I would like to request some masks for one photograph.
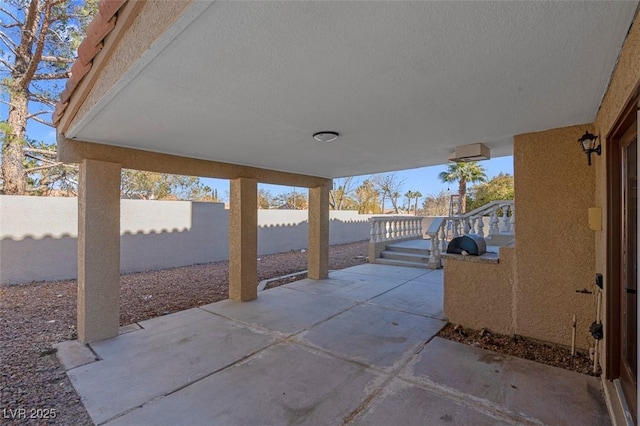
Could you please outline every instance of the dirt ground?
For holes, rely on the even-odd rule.
[[[443,338],[489,350],[530,360],[549,365],[590,375],[600,375],[592,372],[593,364],[587,353],[577,352],[572,358],[570,349],[542,343],[518,336],[509,336],[491,333],[487,331],[467,329],[450,323],[437,335]]]

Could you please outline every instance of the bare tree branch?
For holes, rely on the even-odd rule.
[[[16,23],[8,24],[0,23],[0,27],[7,29],[18,27],[20,27],[20,24]]]
[[[70,76],[70,72],[64,72],[62,73],[56,73],[38,74],[34,74],[32,78],[32,80],[50,80],[65,79],[69,77]]]
[[[40,61],[49,62],[57,63],[55,62],[66,63],[73,63],[75,62],[75,58],[68,58],[53,56],[42,56]]]
[[[21,42],[21,46],[25,52],[31,50],[27,48],[31,47],[30,46],[37,27],[38,10],[39,2],[38,0],[30,0],[29,6],[26,12],[26,17],[25,22],[23,28],[23,36]]]
[[[65,39],[54,29],[53,28],[49,28],[50,34],[55,35],[55,36],[58,40],[58,41],[62,43],[66,43]]]
[[[40,166],[28,169],[25,170],[25,173],[31,173],[35,171],[47,169],[61,165],[65,164],[61,162],[55,162],[57,163],[53,163],[46,165]]]
[[[34,148],[26,147],[22,149],[24,150],[22,151],[29,152],[37,153],[41,154],[55,156],[58,154],[55,150],[47,150]],[[24,154],[27,155],[29,154]]]
[[[27,117],[27,119],[31,119],[32,118],[43,114],[52,113],[52,111],[50,110],[42,110],[37,112],[29,114]]]
[[[0,59],[0,64],[1,64],[11,71],[12,71],[14,67],[10,63],[5,60],[1,58]]]
[[[33,120],[39,123],[50,127],[55,128],[55,125],[51,122],[49,122],[38,117],[31,117],[31,120]]]
[[[50,164],[52,163],[56,163],[57,161],[45,158],[41,158],[39,157],[25,152],[24,155],[25,157],[30,158],[37,161]]]
[[[28,97],[30,100],[54,107],[55,107],[56,103],[54,100],[39,94],[34,93],[30,93],[29,92]]]
[[[18,26],[22,23],[15,15],[10,12],[5,8],[1,6],[0,7],[0,12],[1,12],[8,16],[15,21],[16,24],[18,24]]]
[[[0,41],[10,50],[13,55],[16,55],[17,47],[17,46],[10,37],[5,34],[4,32],[0,31]]]
[[[49,23],[48,21],[51,13],[51,9],[55,3],[45,3],[45,9],[42,23],[36,44],[36,48],[28,67],[23,77],[21,82],[24,88],[31,81],[35,73],[41,58],[43,52],[47,34],[49,31]],[[35,3],[35,0],[31,1]]]

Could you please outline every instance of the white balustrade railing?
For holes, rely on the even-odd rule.
[[[368,219],[371,223],[370,240],[371,243],[377,243],[398,240],[416,238],[422,238],[422,225],[423,217],[415,216],[379,216]]]
[[[501,235],[515,235],[515,205],[513,200],[502,200],[491,202],[481,207],[463,215],[435,218],[426,232],[431,240],[431,251],[429,262],[429,268],[441,268],[441,254],[445,252],[450,239],[467,234],[477,234],[485,238],[485,217],[488,217],[489,230],[486,236]]]
[[[496,235],[515,235],[515,206],[513,200],[500,200],[491,202],[479,208],[460,216],[438,217],[434,218],[426,232],[422,230],[423,217],[417,216],[379,216],[370,218],[371,227],[370,234],[370,247],[374,247],[370,253],[370,258],[377,258],[380,250],[381,243],[409,239],[421,239],[425,234],[431,239],[431,251],[428,266],[433,269],[441,267],[441,254],[446,252],[447,246],[450,240],[459,236],[473,233],[485,237]]]

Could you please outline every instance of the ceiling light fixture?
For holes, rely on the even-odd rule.
[[[340,133],[329,131],[325,132],[318,132],[313,135],[314,139],[320,142],[331,142],[335,141],[338,137]]]
[[[596,153],[597,155],[601,155],[601,145],[599,142],[597,147],[595,146],[598,136],[594,135],[587,131],[586,131],[584,135],[578,140],[580,142],[583,152],[587,155],[588,159],[588,165],[591,166],[591,154]]]

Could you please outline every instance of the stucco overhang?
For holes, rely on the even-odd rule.
[[[89,73],[90,64],[84,51],[89,49],[94,63],[104,54],[104,63],[85,89],[64,92],[55,118],[66,138],[328,178],[443,164],[456,146],[480,142],[490,147],[492,157],[512,154],[512,135],[593,121],[637,6],[637,2],[230,2],[131,2],[103,0],[100,19],[82,52],[70,85],[76,90],[80,73]],[[160,34],[144,30],[145,17],[173,6]],[[107,68],[135,46],[145,47],[114,79]],[[317,143],[311,135],[324,129],[341,133],[336,142]],[[119,28],[117,22],[128,9],[127,25]],[[107,88],[98,84],[109,77],[114,81]],[[74,109],[66,107],[82,96]],[[138,3],[138,10],[131,12],[132,3]]]

